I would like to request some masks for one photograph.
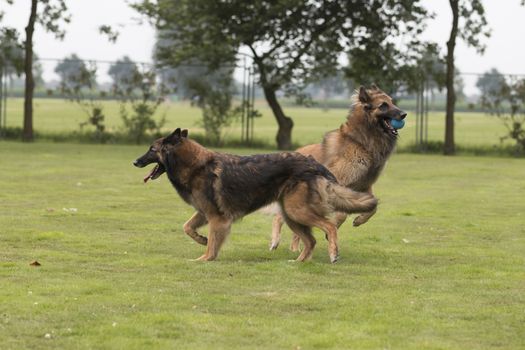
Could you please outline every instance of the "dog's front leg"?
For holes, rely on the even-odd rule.
[[[204,236],[200,235],[196,230],[201,227],[207,224],[207,219],[203,214],[199,212],[195,212],[192,216],[183,226],[184,232],[198,243],[202,245],[207,245],[208,239]]]
[[[209,218],[209,232],[206,253],[196,260],[203,261],[208,261],[215,260],[221,247],[230,231],[233,220],[225,218],[220,216]]]

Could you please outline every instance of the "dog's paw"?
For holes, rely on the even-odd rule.
[[[280,242],[274,242],[272,241],[270,245],[269,250],[272,251],[276,250],[278,247]]]
[[[206,246],[208,241],[207,237],[199,235],[195,239],[196,242],[202,245]]]
[[[357,227],[367,222],[368,220],[368,216],[364,215],[358,215],[353,221],[353,226],[356,227]]]
[[[339,259],[339,255],[337,254],[335,255],[330,255],[330,260],[332,264],[337,262]]]

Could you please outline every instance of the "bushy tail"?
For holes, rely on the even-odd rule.
[[[349,214],[354,213],[368,212],[373,210],[377,207],[378,201],[373,195],[367,193],[354,191],[350,189],[334,183],[329,183],[329,195],[328,202],[338,211],[345,212]]]

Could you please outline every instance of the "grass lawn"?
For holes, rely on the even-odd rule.
[[[344,109],[332,109],[325,111],[319,108],[291,107],[284,107],[285,113],[293,118],[295,125],[293,131],[293,142],[302,145],[319,142],[326,131],[339,127],[345,120],[348,110]],[[506,134],[505,126],[496,117],[481,113],[472,113],[458,112],[455,119],[456,131],[456,143],[461,147],[480,147],[484,149],[501,146],[500,137]],[[61,99],[35,99],[34,126],[38,132],[68,132],[79,130],[79,124],[87,119],[86,115],[78,105]],[[167,122],[165,126],[167,132],[177,127],[189,128],[191,132],[197,132],[204,133],[199,124],[201,113],[199,108],[191,107],[189,103],[183,102],[171,102],[163,105],[158,109],[157,118],[165,114]],[[262,117],[255,120],[255,137],[271,145],[275,145],[275,137],[277,130],[277,125],[272,113],[265,101],[257,101],[257,108],[262,113]],[[429,116],[428,137],[430,141],[444,141],[444,112],[432,112]],[[23,118],[23,99],[13,99],[8,100],[7,117],[7,125],[13,127],[21,127]],[[119,104],[114,101],[105,101],[103,104],[106,117],[106,125],[109,131],[118,129],[122,127],[122,122],[119,116]],[[406,125],[400,134],[399,144],[401,148],[414,143],[415,137],[415,115],[409,112]],[[226,137],[240,138],[240,121],[225,129]],[[512,145],[513,141],[507,140],[504,145]]]
[[[130,164],[147,147],[0,142],[0,349],[206,349],[525,349],[525,200],[525,159],[432,156],[395,154],[374,190],[381,201],[377,215],[359,229],[345,223],[340,232],[340,262],[330,265],[324,236],[317,231],[318,244],[312,261],[305,263],[288,262],[297,256],[286,248],[291,232],[285,231],[283,246],[274,252],[267,251],[272,220],[256,213],[235,224],[217,262],[191,262],[205,250],[183,234],[181,226],[193,211],[178,198],[165,176],[144,186],[141,180],[147,169],[136,169]],[[29,266],[36,259],[42,266]]]

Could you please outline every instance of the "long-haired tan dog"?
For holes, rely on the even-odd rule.
[[[327,133],[321,143],[304,146],[296,151],[302,154],[311,156],[324,165],[334,174],[340,184],[356,191],[372,193],[372,186],[377,180],[396,144],[398,132],[391,124],[392,119],[402,120],[408,115],[393,103],[392,98],[375,86],[368,89],[361,87],[353,97],[353,105],[346,122],[339,129]],[[281,239],[282,215],[276,214],[273,221],[271,250],[276,249]],[[376,213],[376,207],[374,210],[361,214],[354,219],[353,225],[358,226],[367,222]],[[336,226],[338,227],[345,221],[347,214],[343,213],[336,213]],[[294,251],[298,249],[299,239],[295,234],[290,248]]]

